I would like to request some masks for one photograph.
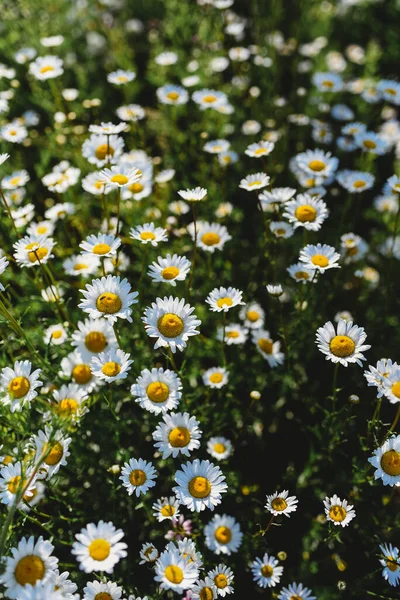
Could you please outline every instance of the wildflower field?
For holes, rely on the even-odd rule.
[[[19,600],[214,600],[218,598],[298,600],[400,599],[400,284],[400,162],[399,1],[363,0],[4,0],[0,28],[0,598]]]

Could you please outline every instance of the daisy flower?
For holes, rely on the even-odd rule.
[[[210,522],[204,527],[204,533],[206,546],[216,554],[222,554],[229,555],[238,551],[242,541],[243,535],[240,529],[240,526],[233,517],[226,515],[227,514],[221,515],[216,514]]]
[[[33,438],[36,449],[36,453],[35,462],[38,462],[44,455],[44,459],[41,468],[44,468],[48,479],[49,479],[59,471],[60,467],[66,465],[68,456],[70,456],[69,448],[72,438],[66,437],[60,429],[54,433],[51,427],[46,425],[45,431],[40,430]]]
[[[288,201],[295,195],[296,191],[295,189],[287,187],[282,188],[273,188],[269,191],[265,190],[259,195],[259,199],[261,203],[264,211],[265,210],[269,209],[274,210],[276,209],[279,210],[280,206]]]
[[[375,480],[382,479],[383,485],[388,485],[394,487],[400,487],[400,435],[389,437],[382,446],[378,447],[370,458],[368,458],[368,462],[375,468],[374,476]]]
[[[71,552],[76,558],[79,563],[79,568],[85,572],[90,573],[94,571],[103,571],[107,573],[112,573],[115,565],[123,558],[127,556],[126,548],[127,544],[120,541],[125,533],[120,529],[116,529],[112,522],[105,522],[101,520],[96,524],[90,523],[78,533],[75,537],[77,541],[73,543]]]
[[[131,365],[134,361],[130,359],[130,354],[119,349],[112,348],[96,356],[92,357],[90,365],[93,375],[98,378],[104,380],[108,383],[115,381],[119,381],[127,377]]]
[[[51,579],[58,565],[58,559],[52,555],[54,547],[49,541],[45,541],[41,535],[36,542],[33,536],[27,539],[23,537],[18,544],[16,548],[12,548],[11,552],[12,556],[5,557],[5,570],[1,577],[1,581],[7,591],[7,597],[11,599],[20,599],[27,585],[35,586],[37,583],[44,585]]]
[[[241,319],[244,321],[244,326],[249,329],[257,329],[261,328],[264,324],[265,312],[262,308],[258,303],[253,302],[246,305],[241,309],[239,314]]]
[[[210,305],[210,309],[214,312],[220,312],[222,311],[227,312],[232,308],[238,305],[242,305],[246,304],[242,300],[242,292],[235,288],[231,287],[227,288],[223,287],[213,289],[205,300]]]
[[[4,177],[1,181],[1,187],[5,190],[12,190],[19,187],[26,185],[30,179],[29,173],[25,170],[14,171],[11,175]]]
[[[130,236],[132,239],[141,241],[142,244],[146,244],[150,243],[154,247],[158,245],[160,242],[164,242],[168,241],[166,228],[159,227],[155,227],[154,223],[145,223],[144,225],[140,225],[130,230]]]
[[[231,441],[226,438],[221,436],[217,436],[209,439],[207,443],[207,452],[214,458],[218,460],[224,460],[231,455],[233,446]]]
[[[81,255],[74,255],[69,258],[65,259],[63,263],[63,267],[67,275],[86,278],[95,273],[100,265],[100,257],[96,255],[87,254]]]
[[[329,212],[325,202],[318,198],[314,198],[307,194],[299,194],[295,200],[291,200],[286,203],[283,217],[288,219],[290,223],[292,223],[295,229],[298,227],[302,227],[312,231],[318,231],[321,227],[322,224],[328,216]]]
[[[75,205],[69,202],[65,202],[63,203],[55,203],[52,207],[45,211],[45,218],[51,221],[55,222],[59,220],[65,219],[69,215],[75,214]]]
[[[206,576],[205,579],[198,579],[194,585],[190,588],[191,600],[201,600],[205,599],[210,600],[214,600],[217,596],[217,591],[216,587],[213,582],[213,580]]]
[[[366,254],[368,250],[368,244],[358,235],[351,233],[341,235],[341,247],[344,257],[345,263],[349,263],[357,261],[362,259]]]
[[[88,582],[86,586],[83,590],[83,600],[120,600],[123,592],[123,589],[113,582],[109,581],[105,582],[94,581],[92,582]]]
[[[177,593],[182,593],[187,589],[191,589],[199,575],[199,570],[196,564],[187,557],[183,557],[177,548],[172,543],[160,556],[157,560],[155,566],[155,579],[159,584],[161,589],[172,590]]]
[[[266,156],[270,154],[273,150],[275,146],[274,142],[265,141],[261,141],[257,143],[250,144],[245,151],[245,154],[251,157],[257,158],[261,158]]]
[[[107,81],[115,85],[124,85],[132,81],[136,78],[136,73],[132,71],[119,69],[112,72],[107,75]]]
[[[140,552],[140,557],[142,560],[138,564],[152,563],[156,561],[159,556],[159,552],[158,551],[152,543],[147,542],[143,544],[141,549]]]
[[[220,367],[213,367],[205,371],[203,375],[203,381],[206,386],[219,389],[225,385],[226,385],[228,381],[228,376],[229,374],[226,368]]]
[[[116,135],[127,130],[127,127],[125,123],[112,124],[112,122],[103,122],[99,125],[91,124],[89,127],[89,132],[92,133],[97,134]]]
[[[252,563],[251,567],[254,581],[262,588],[270,587],[274,587],[279,583],[284,570],[282,566],[278,566],[279,562],[276,558],[265,553],[262,559],[257,557]]]
[[[161,368],[152,368],[152,370],[144,369],[136,381],[131,387],[130,393],[136,397],[136,401],[141,407],[155,414],[164,413],[177,407],[182,395],[181,391],[182,387],[181,381],[175,372]]]
[[[94,388],[98,386],[99,382],[93,375],[90,368],[90,361],[84,360],[82,356],[77,350],[62,359],[61,366],[60,376],[70,378],[78,387],[80,389],[86,393],[90,393]]]
[[[205,222],[197,222],[197,244],[199,248],[207,252],[213,253],[217,250],[222,250],[226,242],[232,239],[226,227],[222,225]],[[194,228],[192,223],[188,227],[188,232],[194,240]]]
[[[113,326],[119,318],[128,320],[128,322],[132,322],[131,314],[132,310],[130,306],[138,302],[137,297],[139,292],[131,292],[131,286],[126,279],[120,280],[119,276],[109,275],[100,279],[94,279],[91,284],[87,284],[85,289],[80,289],[85,299],[77,306],[80,308],[94,319],[105,317]]]
[[[252,174],[247,176],[240,181],[239,187],[248,191],[252,191],[256,190],[261,189],[269,184],[270,177],[264,173],[258,172],[259,173]]]
[[[333,268],[340,268],[340,264],[337,264],[340,257],[340,254],[335,251],[335,248],[326,244],[322,244],[318,243],[317,245],[308,244],[300,251],[299,260],[309,269],[323,273],[327,270]]]
[[[6,141],[13,143],[21,143],[27,138],[28,134],[27,128],[14,122],[13,123],[9,123],[3,126],[0,130],[0,136]]]
[[[155,303],[152,303],[151,307],[147,307],[142,318],[148,337],[157,338],[154,349],[161,347],[169,347],[174,354],[177,349],[181,351],[186,347],[186,343],[189,337],[200,334],[196,327],[202,323],[196,316],[191,314],[195,309],[188,304],[185,304],[185,300],[171,297],[157,298]]]
[[[191,267],[191,263],[185,256],[181,256],[168,254],[165,258],[160,257],[149,266],[148,275],[156,282],[165,282],[175,287],[176,285],[176,281],[182,281],[186,279]]]
[[[326,497],[324,501],[325,512],[327,520],[332,522],[336,526],[340,525],[343,527],[347,526],[350,522],[356,515],[355,510],[353,510],[353,505],[348,504],[347,500],[342,500],[335,494],[332,498]]]
[[[284,354],[280,350],[281,345],[279,341],[273,341],[270,336],[269,332],[263,329],[258,329],[252,331],[252,341],[255,345],[260,354],[266,359],[270,367],[274,368],[284,363]]]
[[[400,402],[400,367],[396,363],[389,366],[389,360],[386,365],[386,369],[389,369],[389,373],[384,375],[383,384],[383,393],[389,400],[393,404]]]
[[[331,153],[317,149],[315,150],[308,150],[296,155],[294,159],[294,165],[299,169],[301,173],[307,177],[311,177],[313,181],[312,185],[320,185],[337,170],[339,162],[337,158],[332,157]]]
[[[90,362],[92,357],[97,356],[101,353],[117,347],[117,342],[113,328],[106,319],[93,319],[89,318],[84,321],[78,321],[77,328],[72,335],[72,344],[86,361]]]
[[[63,385],[57,390],[53,390],[53,397],[54,401],[52,408],[59,417],[63,419],[69,419],[73,422],[77,422],[88,410],[84,404],[88,397],[87,392],[78,385],[76,384],[71,384],[67,385]]]
[[[385,568],[382,571],[382,575],[385,580],[392,586],[397,586],[400,582],[400,555],[399,549],[391,544],[384,544],[379,546],[382,553],[384,557],[379,560],[380,564]]]
[[[84,256],[88,254],[104,257],[115,256],[121,244],[120,238],[116,238],[113,234],[109,234],[100,233],[96,235],[89,235],[85,241],[81,242],[80,247],[84,252],[81,254]]]
[[[107,187],[103,177],[102,178],[101,172],[93,172],[90,173],[82,179],[82,188],[89,193],[93,195],[99,196],[103,194],[108,194],[112,191],[112,187],[109,186]]]
[[[170,496],[172,497],[163,497],[152,505],[153,514],[157,519],[159,523],[165,520],[170,520],[175,519],[180,515],[179,503],[176,497]]]
[[[125,105],[120,107],[116,109],[116,113],[119,118],[123,121],[132,122],[136,122],[143,119],[145,116],[145,110],[140,105],[134,104]]]
[[[211,154],[219,154],[224,153],[228,151],[230,147],[230,143],[228,140],[222,139],[218,139],[214,140],[210,140],[203,146],[203,150]]]
[[[178,56],[175,52],[171,51],[165,51],[160,53],[156,56],[154,60],[155,60],[156,64],[163,66],[169,66],[175,64],[178,60]]]
[[[226,325],[225,330],[225,335],[224,342],[228,345],[240,345],[245,343],[247,339],[248,334],[246,329],[239,324],[232,324]],[[224,333],[223,327],[220,327],[217,331],[217,340],[222,341]]]
[[[106,184],[116,188],[120,188],[125,186],[132,185],[141,179],[142,173],[137,169],[129,166],[123,165],[114,166],[110,168],[103,169],[100,176]]]
[[[230,594],[234,592],[233,585],[234,575],[232,570],[228,567],[222,563],[221,563],[207,573],[208,577],[213,581],[217,591],[218,596],[224,597],[225,595]]]
[[[39,263],[46,264],[49,259],[53,257],[52,251],[55,244],[53,238],[40,235],[30,235],[24,237],[15,243],[13,246],[15,250],[14,257],[16,261],[20,266],[31,267],[38,265]]]
[[[155,478],[156,480],[156,471],[151,462],[148,462],[140,458],[138,459],[131,458],[127,464],[126,462],[121,470],[121,474],[120,479],[124,487],[127,489],[128,495],[132,495],[134,493],[138,498],[141,494],[145,494],[152,487],[156,485]]]
[[[332,322],[328,322],[317,330],[316,337],[316,342],[319,350],[326,355],[326,359],[336,363],[340,363],[346,367],[351,363],[356,363],[362,367],[362,360],[367,360],[362,353],[367,350],[372,346],[364,344],[367,336],[363,328],[352,324],[354,322],[341,319],[338,323],[336,332]]]
[[[48,221],[41,221],[37,223],[31,223],[27,230],[27,234],[30,235],[38,236],[40,235],[48,237],[52,235],[54,232],[55,225],[54,222]]]
[[[185,413],[176,413],[164,414],[162,418],[164,422],[159,424],[153,434],[153,438],[156,442],[154,445],[162,455],[163,460],[167,458],[171,455],[175,458],[179,455],[189,456],[192,451],[200,447],[200,440],[202,432],[199,428],[199,423],[195,417],[189,415],[186,411]]]
[[[215,466],[207,460],[202,460],[196,459],[192,462],[188,462],[182,465],[182,470],[178,470],[175,475],[175,480],[178,485],[173,488],[180,503],[186,505],[191,511],[200,512],[208,508],[214,510],[215,506],[221,503],[222,498],[221,494],[226,492],[228,487],[225,481],[225,477],[219,468]]]
[[[55,78],[63,74],[63,60],[56,56],[49,55],[42,57],[37,57],[34,61],[30,63],[29,68],[29,73],[35,77],[39,81]]]
[[[194,92],[192,96],[193,101],[200,106],[201,109],[203,110],[211,108],[216,108],[227,103],[227,97],[225,93],[216,90],[210,89],[202,89]]]
[[[36,478],[33,474],[32,468],[27,469],[25,465],[20,462],[6,464],[0,470],[0,503],[12,506],[16,500],[17,496],[19,496],[21,500],[29,500],[33,495],[33,491],[35,486]],[[22,491],[25,487],[23,499],[20,495]]]
[[[282,514],[288,517],[290,516],[289,513],[296,511],[298,502],[296,496],[289,496],[289,493],[286,489],[281,492],[278,491],[271,495],[266,495],[267,502],[265,507],[272,515],[277,516]]]
[[[197,187],[196,188],[183,190],[179,190],[178,193],[183,199],[189,202],[195,202],[203,200],[206,196],[207,195],[207,191],[205,188]]]
[[[273,297],[278,298],[284,294],[284,291],[281,284],[274,285],[272,284],[267,284],[266,287],[268,293]]]
[[[186,89],[181,86],[172,84],[167,84],[156,89],[156,94],[158,99],[162,104],[173,105],[182,105],[188,103],[189,95]]]
[[[124,145],[124,142],[122,138],[116,135],[93,134],[82,144],[82,154],[89,162],[99,168],[100,168],[109,163],[114,163],[118,161],[122,153]]]
[[[224,203],[220,203],[215,212],[216,217],[222,219],[231,215],[233,210],[233,206],[231,203],[227,202],[222,202]]]
[[[312,282],[316,283],[317,279],[314,277],[315,269],[311,269],[307,268],[303,262],[299,262],[294,264],[287,268],[289,275],[298,283],[302,283],[304,284]]]
[[[269,224],[270,231],[274,234],[276,238],[288,239],[292,236],[294,232],[294,228],[285,221],[274,221]]]
[[[337,180],[340,185],[348,191],[354,193],[360,193],[365,191],[369,189],[373,186],[375,181],[375,177],[370,173],[358,171],[345,170],[338,172],[337,176]]]
[[[14,362],[13,368],[5,367],[1,370],[0,379],[0,386],[2,397],[1,402],[5,405],[10,407],[11,412],[20,412],[26,405],[29,407],[32,400],[38,395],[37,388],[43,385],[39,378],[42,369],[37,369],[32,372],[32,363],[28,360]]]
[[[292,583],[286,588],[284,587],[278,596],[278,600],[291,600],[294,598],[297,600],[317,600],[317,598],[311,595],[312,591],[304,586],[300,583]]]

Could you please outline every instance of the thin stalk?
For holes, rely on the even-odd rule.
[[[196,202],[192,202],[192,209],[194,229],[194,235],[193,256],[192,263],[187,288],[189,301],[191,296],[191,290],[192,282],[195,266],[196,261],[197,241],[197,231],[196,208]]]

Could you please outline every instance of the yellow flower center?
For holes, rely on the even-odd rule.
[[[40,68],[40,73],[43,74],[48,73],[46,72],[51,72],[55,70],[53,66],[49,65],[46,65]]]
[[[94,254],[101,255],[107,254],[111,250],[111,246],[109,244],[103,243],[98,243],[93,247],[92,251]]]
[[[110,180],[112,183],[116,183],[120,185],[125,185],[129,182],[129,178],[125,175],[121,174],[114,174],[110,179]]]
[[[175,91],[170,91],[172,92],[167,93],[166,97],[172,101],[176,101],[179,97],[179,93]]]
[[[234,330],[232,331],[226,332],[226,334],[225,334],[227,338],[232,338],[232,339],[240,337],[239,336],[239,332]]]
[[[333,521],[340,522],[341,522],[345,519],[346,515],[346,511],[343,507],[338,505],[335,505],[331,507],[329,511],[329,515]]]
[[[20,180],[20,178],[21,177],[17,176],[15,177],[10,180],[10,184],[13,185],[18,185],[18,184]]]
[[[214,372],[216,373],[212,373],[209,377],[209,380],[213,383],[217,384],[221,382],[223,379],[223,374],[219,372]]]
[[[258,156],[261,155],[265,154],[267,152],[266,148],[259,148],[254,151],[254,154]]]
[[[370,149],[375,149],[377,146],[375,142],[371,140],[364,140],[363,144],[365,148]]]
[[[260,318],[260,314],[257,311],[253,310],[249,310],[248,312],[247,310],[246,316],[248,320],[254,323],[255,322]]]
[[[388,557],[386,563],[387,568],[392,572],[396,572],[399,567],[399,566],[393,557]]]
[[[165,570],[164,573],[165,577],[172,583],[176,584],[180,584],[184,578],[184,574],[181,568],[176,565],[168,565]]]
[[[43,579],[45,572],[45,565],[43,561],[39,556],[33,555],[27,555],[19,560],[15,568],[14,575],[16,580],[19,585],[24,586],[28,584],[34,586],[37,581]]]
[[[220,241],[220,236],[216,233],[212,232],[208,232],[203,235],[201,239],[203,243],[207,246],[212,246],[217,245]]]
[[[353,183],[353,187],[357,188],[361,188],[365,187],[366,183],[364,180],[357,180]]]
[[[136,182],[129,186],[129,191],[131,191],[133,193],[140,193],[142,190],[143,192],[144,186],[140,183]]]
[[[191,437],[189,432],[187,428],[183,427],[176,427],[170,431],[168,438],[171,446],[181,448],[185,447],[189,444]]]
[[[18,377],[13,378],[8,385],[8,390],[9,394],[13,396],[13,398],[18,399],[22,398],[29,392],[30,388],[30,384],[29,380],[25,377],[21,376],[16,376]]]
[[[135,469],[130,472],[129,479],[130,483],[134,486],[141,486],[146,482],[147,478],[147,477],[144,471],[140,469]]]
[[[214,95],[210,94],[203,97],[203,102],[210,104],[211,103],[215,102],[217,99],[218,98]]]
[[[277,511],[284,511],[287,507],[287,503],[284,498],[278,497],[274,499],[273,499],[271,503],[272,508]]]
[[[88,548],[89,554],[94,560],[99,561],[103,561],[109,556],[111,548],[110,542],[101,538],[93,540],[90,544]]]
[[[167,338],[174,338],[179,336],[183,332],[184,328],[184,323],[182,319],[178,316],[172,313],[166,313],[158,319],[157,326],[161,334]]]
[[[128,80],[127,76],[123,75],[121,75],[117,77],[117,81],[121,83],[127,82]]]
[[[300,596],[296,595],[292,595],[290,598],[290,600],[302,600],[304,599]]]
[[[214,535],[216,540],[220,543],[223,544],[227,544],[231,541],[232,537],[232,533],[230,529],[225,526],[221,526],[216,529],[216,530]]]
[[[344,357],[350,356],[354,352],[355,348],[355,344],[353,340],[349,337],[345,335],[336,335],[330,342],[330,350],[335,356]]]
[[[188,488],[191,495],[196,498],[204,498],[208,497],[211,491],[211,485],[208,479],[202,476],[196,476],[190,480]]]
[[[47,226],[38,226],[37,231],[38,234],[45,234],[47,232],[48,228]]]
[[[308,166],[312,171],[319,172],[324,170],[326,166],[324,162],[320,160],[313,160],[309,162]]]
[[[398,398],[400,398],[400,381],[398,381],[393,384],[391,388],[392,393]]]
[[[256,180],[248,183],[248,187],[253,187],[257,185],[257,186],[262,184],[260,180]]]
[[[64,452],[63,445],[59,442],[52,442],[51,444],[47,443],[45,444],[43,449],[43,453],[48,453],[44,461],[48,466],[53,466],[59,463],[63,456]]]
[[[113,361],[111,361],[105,363],[102,368],[102,373],[108,377],[113,377],[117,376],[120,372],[121,368],[119,364]]]
[[[228,584],[228,580],[226,576],[224,574],[220,573],[221,574],[216,575],[214,579],[214,582],[217,588],[220,589],[224,589]]]
[[[149,231],[144,231],[140,234],[140,238],[145,241],[150,240],[155,240],[156,238],[156,236],[153,232]]]
[[[56,409],[58,414],[63,417],[64,417],[68,416],[77,412],[79,404],[75,399],[70,398],[66,398],[61,400],[58,404]]]
[[[214,594],[211,588],[209,587],[204,587],[200,592],[199,596],[200,600],[213,600],[214,596]]]
[[[171,280],[178,276],[180,271],[177,267],[173,266],[169,266],[162,270],[161,274],[163,278],[167,280]]]
[[[232,306],[233,302],[231,298],[227,297],[223,297],[219,299],[218,299],[216,303],[219,308],[223,308],[225,306]]]
[[[295,215],[298,220],[303,223],[306,222],[311,222],[315,221],[317,215],[317,211],[316,210],[313,206],[309,205],[306,204],[298,207],[295,212]]]
[[[38,245],[35,243],[31,243],[26,246],[26,249],[29,250],[32,248],[36,248],[33,250],[28,252],[28,258],[31,263],[33,263],[37,261],[38,260],[42,260],[48,253],[48,252],[47,248],[41,247],[34,247]]]
[[[103,160],[106,158],[107,154],[107,148],[108,150],[108,156],[113,156],[114,154],[114,149],[109,145],[105,144],[101,144],[96,148],[95,155],[98,160]]]
[[[88,383],[91,379],[92,378],[92,374],[89,366],[85,364],[78,364],[73,367],[72,372],[72,376],[76,383],[80,384],[84,384]]]
[[[73,270],[77,271],[82,270],[88,268],[88,265],[85,263],[76,263],[73,268]]]
[[[62,330],[56,330],[52,332],[51,337],[51,338],[55,339],[59,339],[61,338],[63,333]]]
[[[106,592],[101,592],[95,595],[94,600],[112,600],[112,596]]]
[[[329,263],[329,259],[325,256],[324,255],[316,254],[311,259],[311,261],[314,265],[319,266],[323,268],[327,267]]]
[[[295,273],[295,278],[300,280],[301,279],[308,280],[309,278],[309,274],[307,272],[303,271],[299,271]]]
[[[263,567],[262,565],[261,572],[262,576],[268,578],[272,576],[273,572],[273,568],[269,565],[264,565]]]
[[[213,448],[216,453],[224,453],[226,449],[225,445],[221,443],[216,443],[215,445],[214,443],[214,448]]]
[[[86,335],[85,340],[85,345],[88,350],[93,353],[97,353],[102,352],[106,348],[107,344],[107,340],[105,336],[102,332],[96,331],[92,331]]]
[[[267,354],[271,354],[273,350],[273,344],[272,340],[265,338],[261,338],[257,340],[257,343],[259,347],[263,352]]]
[[[173,517],[176,511],[174,506],[167,504],[162,507],[160,511],[163,517]]]
[[[400,453],[392,449],[384,453],[381,458],[381,467],[386,474],[396,477],[400,475]]]
[[[169,396],[169,387],[163,382],[156,381],[158,382],[153,382],[149,384],[146,390],[147,395],[152,402],[159,403],[165,402]]]
[[[9,492],[13,494],[16,494],[20,487],[22,487],[25,482],[22,482],[22,480],[21,476],[14,476],[14,477],[10,479],[7,483],[7,487]]]
[[[122,302],[120,298],[117,294],[110,292],[105,292],[99,296],[96,301],[96,308],[101,312],[108,314],[115,314],[120,310],[122,306]]]
[[[330,88],[334,87],[334,86],[333,82],[329,80],[326,80],[322,82],[322,85],[325,87]]]

